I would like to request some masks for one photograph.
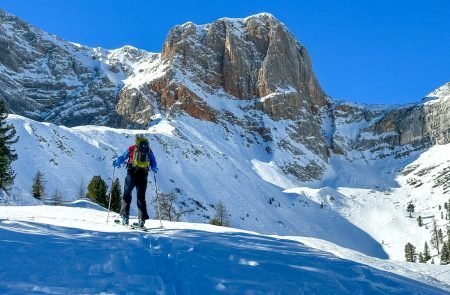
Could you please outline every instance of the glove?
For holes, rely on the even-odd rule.
[[[154,173],[158,173],[159,169],[156,167],[151,169]]]
[[[120,166],[117,161],[118,160],[114,160],[113,163],[113,165],[115,168],[119,168]]]

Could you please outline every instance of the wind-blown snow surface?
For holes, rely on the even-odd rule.
[[[0,259],[2,263],[0,274],[0,292],[11,294],[120,294],[128,292],[136,294],[448,294],[450,286],[434,278],[442,268],[435,265],[416,265],[383,261],[322,241],[314,239],[265,236],[250,232],[201,224],[163,222],[163,228],[159,228],[159,221],[147,222],[153,229],[147,233],[129,230],[119,225],[106,224],[106,212],[84,208],[83,202],[79,202],[72,207],[42,206],[0,206]]]
[[[157,176],[158,186],[161,191],[178,193],[178,208],[190,208],[194,210],[193,214],[185,216],[183,220],[193,222],[207,222],[214,213],[213,205],[220,201],[224,202],[229,212],[232,226],[265,234],[302,236],[326,240],[343,247],[376,257],[404,260],[404,245],[411,241],[420,252],[426,240],[430,246],[431,229],[429,225],[434,215],[439,226],[444,227],[447,221],[440,218],[438,207],[448,200],[448,194],[443,183],[437,184],[440,175],[445,175],[450,163],[449,145],[436,146],[421,154],[413,153],[409,158],[397,159],[389,158],[369,161],[362,159],[350,161],[342,156],[332,156],[324,180],[309,187],[302,187],[287,177],[272,164],[272,159],[261,145],[245,145],[237,132],[226,133],[222,126],[185,117],[181,120],[164,119],[147,130],[121,130],[104,127],[92,126],[69,128],[46,123],[40,123],[23,117],[11,115],[8,121],[14,125],[21,139],[15,146],[19,156],[13,167],[17,173],[15,184],[8,202],[14,204],[38,204],[31,196],[31,182],[38,169],[45,175],[47,195],[51,196],[57,187],[67,200],[77,199],[80,186],[86,186],[93,175],[100,175],[110,184],[113,171],[111,162],[133,142],[135,133],[145,133],[150,137],[160,170]],[[154,211],[151,204],[155,187],[153,183],[147,189],[147,201],[153,217]],[[415,203],[416,211],[411,219],[407,216],[406,207],[409,201]],[[418,227],[416,219],[421,214],[427,227]],[[126,173],[125,169],[119,169],[116,173],[122,183]],[[422,186],[410,185],[413,178],[420,178]],[[437,251],[433,249],[432,254],[437,256]]]

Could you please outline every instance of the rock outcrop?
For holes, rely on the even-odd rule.
[[[109,115],[115,110],[115,98],[121,83],[116,83],[105,75],[103,69],[105,65],[102,61],[105,52],[100,49],[93,49],[63,41],[57,37],[44,32],[0,10],[0,99],[5,100],[10,111],[19,114],[41,121],[47,121],[71,126],[85,124],[113,124],[116,118]]]
[[[303,109],[317,113],[319,109],[329,103],[312,70],[310,59],[305,47],[301,45],[282,23],[270,14],[261,14],[243,19],[221,19],[211,24],[203,25],[197,25],[190,23],[178,26],[171,30],[164,45],[162,56],[162,60],[171,63],[174,69],[167,74],[172,76],[163,81],[173,81],[177,74],[187,77],[190,81],[204,86],[205,91],[213,92],[221,90],[237,99],[246,100],[258,100],[261,109],[275,119],[296,119],[301,113]],[[187,97],[174,91],[174,95],[177,99],[165,97],[165,102],[184,101],[191,98],[192,93],[186,92]],[[160,80],[151,85],[162,92],[171,85],[164,85]]]
[[[422,150],[436,144],[450,144],[450,84],[449,82],[428,95],[422,103],[400,106],[368,106],[343,103],[337,105],[334,109],[333,114],[336,127],[333,137],[333,152],[341,154],[355,150],[363,152],[365,151],[373,157],[384,157],[392,155],[396,157],[408,156],[413,151]],[[354,126],[351,134],[345,132],[349,126]]]

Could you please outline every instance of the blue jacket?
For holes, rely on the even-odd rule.
[[[119,167],[126,161],[127,161],[130,156],[129,149],[129,147],[124,153],[115,160],[113,162],[113,166],[115,167]],[[154,155],[151,149],[150,150],[149,155],[150,163],[150,167],[153,172],[158,172],[158,170],[156,160]]]

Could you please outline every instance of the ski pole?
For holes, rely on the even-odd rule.
[[[158,212],[160,223],[160,225],[161,229],[163,227],[162,224],[160,208],[159,196],[158,195],[158,190],[156,178],[156,174],[157,173],[153,172],[154,177],[155,185],[156,198],[158,206]]]
[[[109,218],[110,210],[112,195],[112,191],[114,183],[115,177],[115,167],[113,167],[113,174],[111,187],[110,191],[109,200],[108,210],[107,219],[107,223],[109,222]]]

